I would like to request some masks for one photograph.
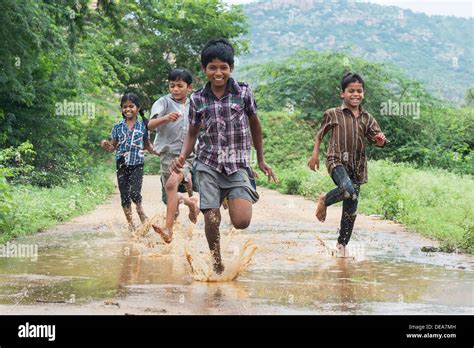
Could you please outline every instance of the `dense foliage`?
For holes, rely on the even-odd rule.
[[[167,89],[166,78],[170,69],[177,66],[189,68],[196,76],[199,85],[199,60],[198,53],[207,40],[217,37],[225,37],[234,42],[237,52],[245,52],[247,45],[245,41],[237,38],[247,32],[246,18],[240,6],[226,6],[221,0],[198,1],[186,0],[127,0],[123,1],[101,0],[26,0],[22,1],[2,0],[0,4],[0,57],[0,220],[0,231],[8,230],[6,224],[17,210],[12,185],[31,185],[43,187],[52,187],[80,182],[82,188],[87,187],[86,178],[92,177],[100,160],[105,156],[98,146],[100,139],[108,137],[114,121],[120,118],[118,97],[126,90],[136,91],[142,98],[145,108],[149,108],[152,102]]]
[[[269,63],[252,67],[249,74],[258,85],[256,92],[259,107],[264,110],[278,110],[285,108],[289,111],[298,111],[299,117],[307,121],[308,131],[313,135],[319,127],[324,110],[342,104],[338,93],[341,76],[348,71],[358,72],[364,77],[366,84],[364,106],[378,121],[390,142],[382,152],[377,148],[368,148],[368,155],[374,159],[386,158],[396,162],[409,162],[418,166],[443,168],[459,173],[473,174],[474,162],[474,109],[470,107],[457,108],[435,98],[426,92],[423,85],[407,78],[399,71],[393,67],[368,62],[362,59],[345,55],[341,53],[319,53],[312,51],[300,51],[283,62]]]

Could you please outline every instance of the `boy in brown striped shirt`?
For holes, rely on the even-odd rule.
[[[343,207],[337,247],[342,257],[348,257],[346,247],[350,239],[356,217],[360,185],[367,182],[367,163],[364,140],[366,138],[382,148],[387,141],[374,117],[362,108],[361,103],[364,97],[364,80],[357,74],[348,73],[342,78],[340,95],[343,100],[342,106],[326,110],[320,129],[316,136],[313,153],[308,163],[311,170],[319,169],[319,148],[322,140],[327,132],[331,131],[327,152],[326,167],[337,187],[327,193],[321,193],[317,203],[316,216],[321,222],[325,222],[327,206],[343,201]]]

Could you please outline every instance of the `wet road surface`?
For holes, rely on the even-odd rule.
[[[405,230],[402,225],[359,214],[349,247],[350,259],[339,258],[334,254],[341,207],[329,207],[327,221],[322,225],[314,217],[314,202],[297,196],[289,196],[259,187],[261,199],[254,207],[252,223],[247,230],[236,231],[230,227],[227,211],[222,211],[223,221],[221,226],[224,261],[228,271],[227,278],[239,277],[232,281],[208,282],[203,274],[210,274],[208,249],[204,234],[202,214],[197,225],[190,224],[183,207],[172,245],[166,245],[152,232],[140,238],[132,238],[125,228],[125,219],[121,210],[118,192],[92,212],[41,233],[11,241],[11,246],[37,246],[37,254],[26,257],[0,257],[0,314],[333,314],[474,314],[474,257],[470,255],[422,252],[420,247],[437,245],[432,241]],[[164,213],[158,176],[146,176],[143,189],[145,211],[151,216]],[[252,252],[257,248],[246,268],[242,260]],[[193,258],[193,271],[187,260],[186,253]]]

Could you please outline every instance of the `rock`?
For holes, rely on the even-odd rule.
[[[423,246],[421,249],[422,252],[439,252],[440,250],[441,249],[431,246]]]

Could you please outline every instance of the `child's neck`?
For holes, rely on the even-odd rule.
[[[354,108],[350,107],[349,109],[351,110],[352,114],[356,117],[358,117],[360,113],[360,111],[359,107]]]
[[[132,119],[126,118],[126,123],[128,128],[130,129],[134,127],[137,119],[136,115],[135,117],[131,118]]]
[[[224,95],[227,85],[219,86],[218,87],[211,85],[211,89],[214,95],[218,98],[220,98]]]

